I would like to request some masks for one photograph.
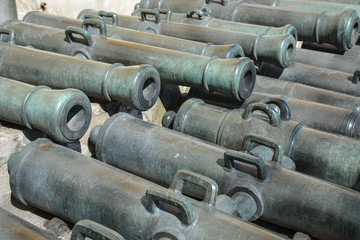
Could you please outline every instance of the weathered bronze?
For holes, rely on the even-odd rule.
[[[40,84],[57,88],[75,88],[81,90],[90,96],[110,101],[119,101],[142,111],[151,108],[155,103],[158,97],[160,90],[160,78],[156,69],[148,65],[144,65],[125,67],[120,64],[109,64],[71,57],[49,52],[17,46],[11,43],[0,43],[0,75],[21,81],[36,85]],[[10,36],[13,33],[9,32]]]
[[[141,0],[139,7],[152,9],[157,8],[166,9],[175,12],[186,13],[198,9],[207,8],[211,10],[213,17],[226,20],[277,27],[281,27],[287,24],[291,24],[298,30],[298,40],[303,41],[325,43],[329,43],[340,49],[348,50],[355,45],[359,36],[360,26],[359,17],[356,11],[348,9],[338,13],[329,13],[285,8],[281,8],[245,2],[221,0],[222,1],[186,0],[182,1],[174,0],[160,1],[162,0]]]
[[[212,93],[204,91],[200,89],[191,89],[188,94],[184,95],[182,99],[198,98],[202,99],[206,103],[230,109],[245,108],[250,104],[257,102],[280,101],[280,98],[286,104],[287,104],[291,112],[291,119],[295,121],[300,122],[308,127],[327,132],[343,135],[354,138],[360,138],[360,132],[356,132],[357,128],[355,127],[349,132],[342,131],[349,125],[353,125],[356,126],[360,120],[359,116],[360,114],[360,106],[354,109],[345,109],[303,100],[279,95],[273,95],[255,92],[247,99],[243,102],[236,102],[229,98],[218,93]]]
[[[206,8],[191,11],[185,14],[177,13],[172,13],[171,11],[156,9],[160,12],[166,12],[166,20],[169,21],[187,24],[189,24],[207,27],[218,28],[226,30],[236,31],[257,34],[277,35],[282,34],[292,34],[296,41],[298,37],[296,28],[292,25],[288,24],[282,27],[271,27],[267,26],[244,23],[228,21],[211,17],[211,13],[206,11]],[[131,15],[141,17],[141,13],[142,9],[136,9]],[[106,18],[107,23],[111,24],[113,22]],[[99,14],[99,12],[96,13]]]
[[[56,236],[48,232],[43,230],[15,215],[0,207],[0,239],[3,240],[59,240]],[[97,223],[93,222],[89,220],[80,220],[73,228],[70,240],[82,240],[86,237],[90,237],[95,240],[124,240],[121,235],[112,230],[105,227]]]
[[[174,179],[171,189],[166,189],[123,171],[119,170],[64,147],[54,144],[47,140],[39,139],[27,145],[21,152],[17,153],[10,158],[8,163],[12,193],[18,200],[27,205],[31,205],[73,222],[83,219],[88,219],[104,225],[120,233],[127,239],[245,239],[286,239],[263,229],[215,210],[218,187],[214,181],[206,177],[186,171],[179,174]],[[193,200],[181,194],[182,186],[185,180],[205,188],[205,195],[202,202]]]
[[[329,2],[337,3],[352,4],[358,5],[359,3],[359,1],[357,0],[311,0],[314,1]]]
[[[0,77],[0,118],[1,120],[25,126],[30,129],[37,129],[44,132],[60,143],[68,143],[73,142],[81,138],[85,133],[89,126],[91,118],[91,105],[89,100],[85,94],[75,89],[53,90],[45,86],[35,86],[15,81],[4,77]]]
[[[8,20],[14,20],[18,19],[17,13],[16,2],[15,0],[2,0],[0,3],[0,24],[1,24]]]
[[[358,206],[360,198],[360,193],[296,172],[282,167],[282,145],[272,141],[252,135],[248,137],[246,146],[250,146],[252,141],[263,144],[275,149],[273,161],[264,163],[260,158],[243,153],[229,150],[206,143],[200,140],[135,118],[127,114],[120,113],[111,117],[101,126],[97,126],[92,130],[90,139],[95,145],[96,157],[102,161],[161,184],[165,186],[169,186],[173,177],[179,169],[185,169],[199,173],[215,180],[219,187],[219,192],[228,195],[234,201],[241,199],[235,212],[242,209],[240,216],[252,220],[259,218],[289,228],[302,231],[321,239],[331,238],[336,239],[359,239],[360,227],[360,210]],[[205,127],[206,122],[197,122]],[[244,163],[251,164],[254,168],[250,167]]]
[[[305,64],[319,67],[332,69],[353,74],[359,69],[360,63],[360,58],[356,57],[346,56],[330,53],[325,52],[315,51],[304,49],[298,49],[295,58],[295,62],[299,62]]]
[[[337,107],[351,109],[357,109],[360,105],[360,98],[346,94],[339,93],[302,84],[286,81],[276,79],[263,76],[257,75],[257,80],[254,89],[255,92],[258,92],[271,94],[280,95],[284,97],[296,98],[309,101],[320,103]]]
[[[280,68],[274,65],[266,63],[263,63],[258,70],[258,74],[282,80],[300,83],[307,85],[330,90],[351,95],[356,96],[360,96],[360,86],[359,82],[360,74],[360,69],[351,74],[330,69],[317,67],[300,63],[294,63],[287,68],[286,69]]]
[[[209,57],[192,54],[161,48],[118,40],[107,39],[104,34],[102,37],[91,35],[86,29],[73,27],[67,27],[65,30],[15,21],[5,24],[5,28],[15,33],[14,42],[19,45],[30,46],[35,48],[64,54],[73,56],[78,55],[83,56],[89,59],[110,63],[115,63],[119,62],[125,65],[148,64],[153,66],[158,70],[162,83],[166,83],[190,86],[195,86],[219,92],[232,97],[237,100],[246,99],[251,93],[256,79],[255,67],[252,61],[247,58],[231,59],[220,59],[216,57]],[[80,37],[73,37],[79,35]]]
[[[27,13],[23,19],[24,22],[65,29],[67,26],[82,27],[84,24],[91,34],[99,34],[99,29],[103,31],[107,37],[119,40],[127,41],[159,47],[206,56],[217,56],[221,58],[236,58],[245,56],[243,49],[238,44],[216,45],[209,43],[208,44],[165,36],[142,32],[125,28],[107,26],[100,20],[105,20],[100,18],[96,20],[90,19],[83,21],[62,16],[53,15],[37,11],[32,11]],[[91,15],[86,17],[92,17]]]
[[[359,2],[356,4],[333,3],[331,3],[317,2],[313,0],[253,0],[249,0],[258,4],[260,4],[269,5],[275,7],[279,7],[297,9],[312,11],[325,11],[331,13],[336,13],[342,11],[346,9],[353,9],[360,13],[360,9]]]
[[[243,149],[243,144],[248,135],[257,134],[262,136],[271,138],[280,143],[284,148],[284,154],[292,159],[295,163],[298,171],[344,186],[357,188],[356,184],[359,179],[360,173],[360,142],[355,139],[328,133],[309,128],[298,122],[290,120],[290,112],[288,106],[281,101],[273,101],[254,103],[249,105],[244,109],[234,110],[230,110],[206,104],[201,99],[190,99],[183,104],[176,115],[174,113],[165,115],[163,120],[164,126],[172,126],[173,129],[225,147],[230,149],[239,150]],[[351,132],[356,132],[359,126],[348,124],[340,131],[347,135]],[[258,117],[253,116],[253,111],[259,111],[266,114]],[[278,106],[280,110],[279,114],[270,104],[270,103]]]
[[[296,45],[296,41],[291,34],[272,35],[258,34],[260,35],[226,30],[216,28],[212,28],[172,22],[166,20],[162,20],[160,16],[163,12],[156,10],[141,10],[141,19],[135,16],[130,16],[113,13],[109,14],[116,14],[117,23],[113,20],[116,26],[124,27],[142,31],[149,31],[158,34],[202,42],[218,44],[239,44],[244,50],[246,56],[256,61],[272,63],[282,67],[287,67],[292,63],[295,53]],[[93,14],[93,10],[83,10],[77,17],[81,19],[88,14]],[[101,15],[110,15],[99,12],[97,13]]]

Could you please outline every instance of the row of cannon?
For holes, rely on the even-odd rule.
[[[21,204],[33,206],[75,224],[71,239],[175,239],[360,239],[360,119],[359,76],[360,48],[357,44],[360,30],[359,5],[298,0],[215,1],[207,0],[141,0],[131,16],[89,9],[82,10],[76,19],[36,11],[27,13],[21,21],[8,16],[0,27],[0,120],[17,124],[46,133],[50,139],[37,139],[9,157],[8,166],[12,194]],[[91,100],[120,102],[140,111],[150,110],[159,98],[163,101],[162,91],[167,91],[166,84],[191,87],[187,93],[165,92],[172,97],[165,100],[167,113],[162,118],[162,127],[124,113],[118,113],[91,129],[89,143],[94,159],[63,146],[78,141],[88,130],[92,118]],[[0,235],[12,239],[32,239],[58,239],[0,208],[0,226]],[[29,228],[23,232],[5,230]]]

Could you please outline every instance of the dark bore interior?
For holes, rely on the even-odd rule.
[[[354,26],[353,27],[351,34],[351,46],[354,46],[356,43],[358,39],[359,33],[359,26],[357,22],[356,22]]]
[[[250,70],[248,70],[244,76],[244,78],[243,87],[244,91],[249,91],[252,84],[253,78],[253,72]]]
[[[294,49],[294,48],[293,44],[289,44],[289,45],[286,51],[286,55],[285,56],[287,61],[291,61],[293,57]]]
[[[86,117],[84,108],[83,107],[79,105],[74,105],[70,110],[67,116],[67,126],[70,130],[75,132],[81,130],[84,126],[86,121]]]
[[[142,93],[144,98],[149,101],[150,100],[154,98],[156,93],[156,84],[153,78],[150,78],[146,80],[143,86],[143,88]]]

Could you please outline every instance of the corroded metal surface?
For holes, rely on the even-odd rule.
[[[234,201],[238,203],[237,208],[233,209],[234,213],[251,220],[259,218],[292,229],[310,234],[318,238],[349,239],[359,239],[360,224],[359,220],[360,216],[358,205],[360,198],[359,193],[282,167],[282,146],[274,143],[275,151],[273,161],[264,163],[260,158],[239,152],[231,151],[219,146],[215,146],[189,136],[145,122],[125,114],[118,113],[106,121],[104,125],[95,127],[92,131],[91,140],[95,145],[96,156],[99,160],[161,184],[165,186],[169,186],[173,177],[178,170],[185,169],[202,174],[215,180],[219,187],[219,193],[228,195]],[[214,127],[207,122],[199,121],[197,123],[207,128]],[[258,171],[243,163],[255,165]],[[249,211],[247,216],[243,211],[243,207]]]
[[[58,238],[54,235],[39,228],[32,224],[27,222],[21,218],[13,214],[2,208],[0,208],[0,240],[25,240],[23,239],[31,240],[58,240]]]
[[[39,139],[29,144],[20,152],[12,156],[8,162],[12,192],[15,197],[24,204],[32,205],[75,223],[82,218],[92,220],[112,229],[123,235],[127,239],[162,239],[166,237],[174,239],[287,239],[275,234],[215,210],[212,205],[216,203],[217,191],[217,185],[210,179],[189,173],[193,178],[198,179],[210,184],[206,196],[202,202],[192,200],[181,194],[181,188],[175,181],[173,187],[168,190],[130,174],[80,154],[64,147],[56,145],[45,139]],[[194,182],[202,185],[199,181]]]
[[[219,92],[232,97],[237,100],[246,99],[251,93],[256,79],[255,67],[252,61],[247,58],[231,59],[221,59],[214,57],[209,57],[192,54],[161,48],[118,40],[108,39],[104,36],[103,37],[92,35],[86,30],[82,28],[69,27],[65,30],[15,21],[7,23],[4,27],[15,32],[14,42],[19,45],[31,46],[35,48],[64,54],[73,56],[78,55],[94,60],[110,63],[115,63],[119,62],[125,65],[149,64],[155,67],[159,72],[162,83],[168,83],[189,86],[196,86]],[[82,36],[78,38],[74,38],[73,34]]]
[[[171,0],[164,1],[156,0],[142,0],[139,5],[140,8],[158,8],[170,10],[176,12],[186,13],[197,9],[206,8],[210,9],[213,17],[231,21],[235,21],[262,25],[278,27],[281,27],[287,24],[292,24],[298,30],[298,39],[302,41],[330,43],[340,49],[348,50],[355,45],[359,35],[360,27],[359,17],[356,11],[348,9],[338,13],[329,13],[285,8],[281,8],[239,1],[216,1],[218,2],[199,0],[187,0],[183,1]]]
[[[285,97],[296,98],[315,102],[329,105],[342,108],[357,109],[360,105],[360,98],[346,94],[339,93],[302,84],[276,79],[258,75],[256,83],[254,88],[254,92],[260,92],[264,93],[280,95]]]
[[[307,85],[330,90],[351,95],[356,96],[360,96],[360,86],[359,82],[360,74],[360,70],[357,70],[352,74],[326,68],[322,68],[300,63],[294,63],[285,69],[283,69],[271,64],[262,64],[258,72],[261,75],[267,76],[282,80],[301,83]]]
[[[204,9],[199,9],[191,11],[185,14],[177,13],[173,13],[169,10],[166,15],[166,19],[169,21],[187,24],[197,25],[201,26],[217,28],[221,29],[228,30],[258,34],[276,35],[281,34],[292,34],[296,41],[298,37],[296,28],[292,25],[288,24],[282,27],[272,27],[245,23],[228,21],[212,17],[211,18],[211,13],[212,12],[208,13],[206,8]],[[141,9],[136,9],[131,15],[141,17]],[[106,19],[109,24],[111,22],[107,19]],[[166,10],[158,10],[161,11],[168,11]]]
[[[345,56],[337,54],[329,53],[325,52],[315,51],[304,49],[297,49],[297,53],[295,57],[295,62],[299,62],[305,64],[319,67],[332,69],[353,74],[359,69],[360,63],[360,58],[356,57],[349,56]]]
[[[247,99],[243,102],[235,102],[231,99],[217,93],[211,93],[203,91],[199,89],[191,89],[188,94],[183,97],[184,99],[199,98],[206,102],[206,103],[231,109],[245,108],[250,104],[257,102],[265,102],[273,100],[277,101],[280,99],[284,101],[284,104],[287,104],[290,110],[292,120],[302,123],[308,127],[323,131],[347,136],[355,138],[360,138],[360,133],[357,127],[360,113],[360,105],[353,109],[346,109],[313,102],[279,95],[273,95],[255,92]],[[350,131],[343,131],[350,125],[356,126]]]
[[[25,22],[64,29],[69,26],[80,27],[87,25],[88,31],[92,34],[99,34],[100,29],[106,32],[106,36],[114,39],[127,41],[159,47],[207,56],[217,56],[221,58],[230,58],[245,57],[242,47],[236,44],[220,45],[208,44],[165,36],[144,32],[142,32],[126,28],[115,27],[107,25],[108,26],[103,25],[101,21],[102,19],[92,20],[88,19],[84,21],[76,19],[69,18],[62,16],[52,15],[37,11],[33,11],[28,13],[24,16],[23,21]]]
[[[249,134],[257,134],[262,136],[271,138],[280,143],[284,148],[285,155],[294,160],[298,171],[348,187],[355,187],[360,175],[360,164],[359,160],[360,142],[354,139],[319,131],[305,126],[298,122],[290,120],[288,111],[281,102],[272,102],[280,107],[280,114],[273,109],[270,105],[262,103],[256,103],[248,105],[246,109],[230,110],[209,105],[198,99],[190,99],[183,104],[174,118],[173,129],[228,148],[240,151],[243,147],[243,143]],[[253,112],[259,110],[265,114],[266,118],[253,116]],[[346,125],[344,130],[351,131],[354,125]]]
[[[117,26],[129,28],[144,31],[154,32],[153,33],[207,43],[210,42],[216,44],[230,44],[235,43],[240,45],[244,50],[246,56],[254,60],[262,62],[263,61],[270,62],[282,67],[287,67],[292,63],[295,53],[296,40],[294,38],[291,34],[271,35],[259,34],[252,34],[244,32],[240,32],[225,30],[217,28],[210,28],[173,22],[161,19],[162,12],[157,10],[141,10],[141,19],[135,16],[131,16],[116,14],[118,21],[114,24]],[[78,18],[83,19],[86,15],[93,14],[94,10],[84,10],[79,14]],[[156,20],[151,20],[153,16]],[[97,13],[101,15],[102,11]]]
[[[58,142],[63,143],[73,142],[81,138],[88,129],[91,118],[91,108],[90,101],[84,93],[74,89],[56,90],[52,90],[48,87],[44,86],[35,86],[19,82],[6,78],[0,77],[0,104],[1,108],[0,115],[1,120],[25,126],[30,129],[37,129],[44,132]]]
[[[0,207],[0,236],[1,240],[59,240],[55,235],[49,232],[43,230],[15,215]],[[83,240],[87,237],[91,237],[91,239],[96,240],[124,240],[121,235],[112,230],[94,222],[87,220],[80,220],[74,227],[71,236],[70,240]]]
[[[126,67],[120,64],[113,64],[113,65],[76,58],[39,50],[21,47],[10,43],[0,43],[0,75],[21,81],[36,85],[42,84],[56,88],[76,88],[91,96],[109,101],[119,101],[140,110],[147,110],[154,105],[158,97],[160,90],[160,78],[156,69],[148,65],[142,65]]]
[[[0,24],[1,24],[8,20],[14,20],[18,19],[16,4],[16,1],[14,0],[2,0],[0,3]]]

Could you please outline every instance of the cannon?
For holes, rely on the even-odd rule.
[[[132,42],[164,48],[206,56],[217,56],[221,58],[236,58],[245,56],[244,52],[241,46],[235,44],[221,45],[216,45],[209,43],[208,44],[165,36],[148,33],[119,27],[105,26],[101,19],[94,20],[89,18],[94,16],[87,16],[88,18],[83,21],[62,16],[53,15],[37,11],[30,11],[24,16],[23,21],[29,23],[64,29],[69,26],[78,27],[86,26],[88,30],[91,34],[99,34],[99,29],[105,29],[102,31],[106,32],[106,36],[114,39]]]
[[[117,26],[129,28],[142,31],[149,31],[158,34],[164,35],[196,41],[208,43],[209,42],[216,44],[239,44],[244,50],[246,56],[256,61],[263,62],[269,62],[277,65],[281,67],[287,67],[292,63],[296,48],[296,41],[291,34],[272,35],[258,34],[253,34],[226,30],[215,28],[211,28],[173,22],[161,19],[160,15],[163,11],[145,9],[141,11],[141,21],[135,16],[120,15],[116,13]],[[93,14],[94,10],[84,10],[79,14],[78,18],[83,19],[86,15]],[[102,16],[103,12],[97,12]]]
[[[355,45],[359,36],[360,26],[358,13],[355,10],[347,9],[338,13],[332,13],[312,11],[275,7],[252,3],[222,0],[214,2],[211,0],[207,1],[201,0],[186,0],[182,1],[172,0],[163,1],[159,0],[141,0],[138,8],[147,8],[151,9],[158,8],[169,10],[173,12],[186,13],[198,9],[206,8],[211,10],[213,17],[231,21],[241,22],[262,25],[277,27],[281,27],[287,24],[293,25],[298,30],[298,40],[311,42],[328,43],[337,47],[338,49],[347,51]]]
[[[159,74],[161,79],[161,83],[178,84],[179,85],[203,87],[208,90],[217,91],[230,96],[238,100],[245,99],[251,94],[256,78],[255,67],[252,61],[247,58],[231,59],[220,59],[216,57],[201,56],[177,51],[140,44],[117,40],[107,39],[105,35],[99,36],[91,35],[85,28],[68,27],[64,30],[26,23],[18,21],[12,21],[6,23],[3,27],[9,31],[14,33],[14,41],[17,45],[30,46],[34,48],[63,54],[73,56],[78,56],[89,59],[113,64],[118,62],[127,66],[139,64],[149,64],[155,67]]]
[[[220,194],[225,194],[232,199],[222,198],[223,203],[234,202],[238,203],[233,213],[251,221],[258,219],[266,221],[308,234],[321,239],[331,238],[338,239],[359,239],[360,224],[359,193],[288,169],[283,166],[285,162],[282,145],[273,140],[253,135],[248,137],[246,149],[250,150],[252,143],[262,144],[274,149],[274,153],[271,161],[264,161],[260,158],[246,153],[229,150],[222,147],[207,143],[199,139],[134,118],[128,114],[118,113],[110,118],[101,126],[94,127],[91,132],[90,140],[94,145],[94,153],[97,159],[114,166],[165,186],[173,185],[171,180],[178,170],[183,169],[207,176],[215,181],[218,185]],[[187,194],[197,194],[188,189]],[[198,124],[207,125],[203,121]]]
[[[45,139],[39,139],[24,147],[21,152],[13,154],[7,163],[10,174],[10,184],[13,196],[24,204],[31,205],[75,223],[81,219],[88,219],[99,223],[119,233],[126,239],[230,239],[287,239],[269,231],[230,216],[215,209],[218,187],[213,180],[200,175],[187,172],[185,177],[181,173],[173,182],[173,188],[167,189],[88,157],[69,149],[52,143]],[[191,182],[206,189],[206,194],[202,202],[181,195],[183,181]],[[219,229],[226,229],[226,231],[219,231]]]
[[[100,99],[110,101],[119,101],[137,109],[142,111],[147,110],[154,105],[158,97],[160,90],[160,78],[156,69],[148,65],[142,65],[126,67],[121,64],[109,64],[71,57],[49,52],[17,46],[11,40],[7,43],[0,43],[0,75],[21,81],[36,85],[42,84],[56,88],[75,88],[81,90],[88,95]],[[13,36],[13,32],[7,32],[9,36]]]
[[[39,228],[32,224],[13,214],[2,208],[0,208],[0,238],[3,240],[25,240],[23,239],[32,240],[59,240],[56,236]],[[105,227],[99,224],[89,220],[81,220],[74,225],[70,240],[81,240],[86,238],[84,237],[89,237],[94,240],[124,240],[121,235],[112,230]]]
[[[91,118],[91,105],[89,100],[85,94],[78,90],[73,89],[53,90],[45,86],[35,86],[15,81],[11,79],[0,77],[0,120],[1,120],[25,126],[30,129],[37,129],[47,134],[56,141],[62,143],[68,143],[76,141],[82,137],[86,132],[89,126]]]
[[[234,150],[241,150],[244,142],[248,135],[255,134],[274,139],[284,147],[284,154],[289,157],[295,162],[297,171],[307,174],[344,186],[357,188],[360,174],[359,147],[360,143],[358,140],[338,135],[328,133],[309,128],[298,122],[290,120],[291,116],[288,106],[282,101],[273,101],[261,102],[250,104],[244,109],[232,110],[221,108],[205,103],[199,99],[188,99],[180,108],[177,113],[171,112],[164,115],[163,122],[164,126],[171,127],[175,130]],[[360,126],[351,124],[351,120],[348,125],[344,125],[342,131],[349,132],[353,131]],[[254,111],[260,111],[263,116],[253,116]],[[271,104],[277,105],[280,109],[280,113],[273,108]]]

